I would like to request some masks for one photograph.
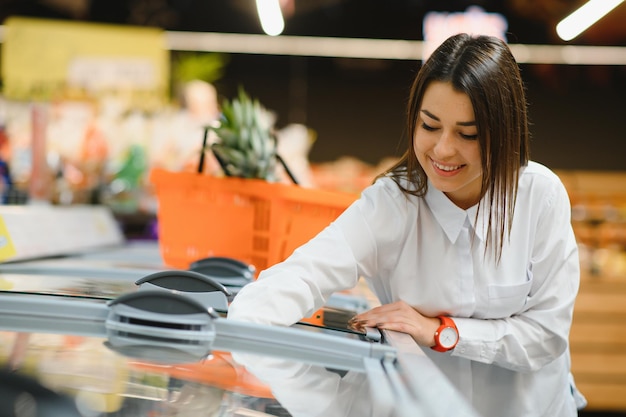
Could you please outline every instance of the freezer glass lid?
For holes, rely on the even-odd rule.
[[[252,372],[234,359],[232,352],[215,350],[198,362],[164,363],[125,356],[109,348],[106,339],[63,334],[0,332],[1,341],[0,352],[4,373],[0,378],[0,392],[4,392],[0,407],[4,413],[14,406],[27,407],[23,402],[25,397],[32,401],[29,407],[52,407],[54,403],[65,404],[65,416],[81,415],[86,416],[106,415],[125,416],[176,416],[191,415],[214,416],[272,416],[307,415],[316,409],[324,416],[324,408],[347,407],[339,403],[346,397],[332,395],[341,386],[344,393],[353,391],[353,395],[359,393],[366,399],[370,398],[367,376],[364,371],[333,369],[309,365],[302,362],[261,355],[248,355],[247,360],[253,360],[254,368]],[[59,397],[57,401],[34,389],[35,385],[41,385],[40,389],[47,389]],[[358,413],[344,415],[370,415]]]
[[[16,407],[65,407],[62,415],[99,416],[104,415],[127,416],[248,416],[349,415],[378,415],[365,411],[388,407],[387,415],[394,415],[392,399],[372,396],[370,369],[381,369],[383,360],[395,350],[363,334],[302,323],[289,328],[265,326],[228,320],[219,312],[195,299],[167,291],[139,289],[108,300],[104,298],[41,293],[15,292],[0,292],[0,362],[2,366],[0,409],[12,410]]]
[[[67,275],[50,274],[46,275],[38,274],[4,272],[0,271],[0,293],[45,294],[87,299],[96,298],[107,300],[112,299],[123,293],[135,291],[137,287],[133,278],[122,278],[116,277],[92,279],[88,277]]]
[[[206,275],[193,271],[159,271],[140,277],[122,274],[102,276],[78,274],[42,274],[0,270],[0,416],[49,415],[36,412],[44,409],[52,416],[133,416],[214,416],[218,417],[309,416],[438,417],[448,415],[478,417],[445,378],[411,340],[371,329],[361,333],[348,330],[340,310],[322,324],[302,322],[290,327],[271,326],[230,320],[225,317],[232,292],[226,286]],[[439,400],[443,394],[448,399],[443,403]]]

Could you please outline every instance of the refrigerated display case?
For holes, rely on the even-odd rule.
[[[220,262],[201,263],[197,270],[175,270],[162,263],[157,242],[115,242],[105,239],[103,245],[78,245],[64,254],[47,247],[42,258],[21,246],[24,257],[16,256],[0,264],[0,415],[24,415],[22,410],[39,410],[44,416],[214,416],[219,417],[292,416],[461,416],[479,416],[408,335],[372,329],[359,333],[347,327],[347,313],[368,308],[362,295],[336,294],[327,305],[331,313],[320,324],[303,321],[289,327],[269,326],[226,319],[228,304],[238,284],[229,286]],[[238,269],[244,282],[252,272],[237,264],[228,264]],[[9,228],[19,247],[26,239],[17,235],[14,221]]]
[[[274,415],[371,416],[478,416],[417,346],[401,334],[383,333],[373,329],[366,333],[305,323],[283,328],[225,319],[225,313],[183,293],[164,288],[132,289],[128,282],[90,278],[87,289],[77,286],[77,277],[68,277],[22,274],[18,276],[8,274],[4,279],[31,283],[0,292],[0,359],[6,371],[31,380],[63,398],[69,398],[78,415],[152,416],[161,415],[254,416]],[[16,396],[13,402],[1,402],[8,411],[23,397]],[[37,403],[37,396],[33,391],[28,398]],[[95,293],[90,290],[94,287],[108,290]]]

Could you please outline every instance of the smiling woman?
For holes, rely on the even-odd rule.
[[[363,191],[360,197],[323,231],[294,251],[286,260],[261,271],[259,278],[242,289],[229,307],[228,319],[289,326],[322,306],[332,293],[354,287],[362,276],[381,302],[379,306],[354,316],[349,323],[358,330],[371,327],[408,334],[483,417],[577,416],[577,408],[586,405],[571,379],[568,336],[579,283],[579,257],[570,219],[571,209],[567,193],[559,178],[548,168],[528,159],[528,126],[524,88],[517,65],[506,43],[495,37],[460,34],[450,37],[424,62],[411,87],[407,112],[408,139],[404,156]]]

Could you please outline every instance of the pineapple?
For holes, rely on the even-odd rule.
[[[216,133],[218,140],[210,146],[226,176],[263,179],[270,181],[275,181],[276,162],[279,158],[276,152],[276,140],[272,128],[272,114],[260,104],[258,100],[250,98],[241,87],[238,96],[230,101],[225,100],[222,105],[222,114],[219,125],[208,128]]]

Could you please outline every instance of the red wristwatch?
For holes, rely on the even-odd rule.
[[[440,352],[445,352],[453,349],[457,344],[459,340],[458,330],[454,322],[450,317],[444,316],[438,316],[441,323],[434,335],[435,345],[431,347],[434,350]]]

